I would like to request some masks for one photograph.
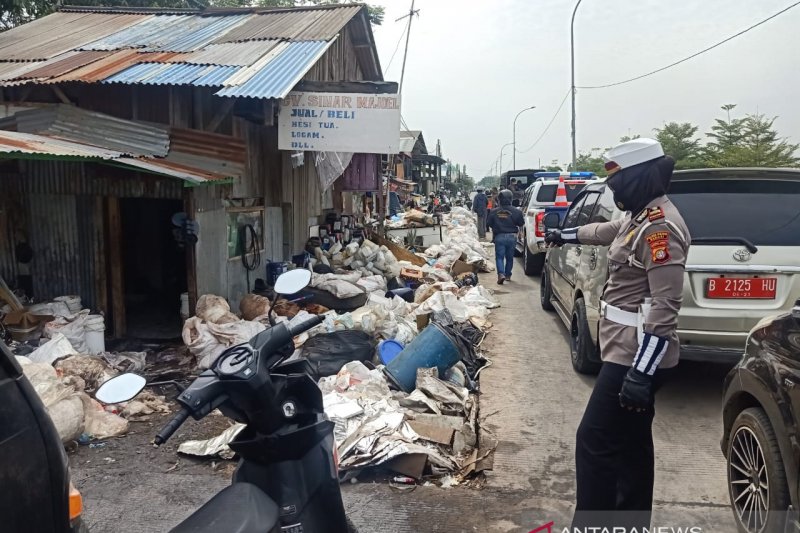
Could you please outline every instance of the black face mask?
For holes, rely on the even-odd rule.
[[[665,194],[669,187],[674,166],[674,160],[667,155],[658,159],[646,162],[617,172],[606,181],[614,194],[614,202],[620,210],[636,213],[640,212],[649,203],[656,198]]]

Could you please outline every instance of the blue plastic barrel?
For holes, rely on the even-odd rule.
[[[462,358],[457,346],[446,332],[438,324],[430,324],[385,367],[385,372],[389,378],[405,392],[412,392],[416,387],[416,381],[417,369],[437,367],[441,375]]]
[[[404,349],[403,343],[395,340],[384,340],[379,344],[378,349],[379,358],[382,364],[387,365]]]

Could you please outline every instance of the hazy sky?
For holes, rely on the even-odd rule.
[[[421,129],[430,151],[440,138],[445,158],[468,165],[469,174],[480,179],[498,158],[502,145],[512,140],[512,123],[517,111],[534,104],[537,108],[521,115],[517,122],[517,150],[529,148],[547,125],[570,87],[569,24],[575,0],[416,0],[419,16],[413,20],[403,92],[403,116],[410,129]],[[626,134],[653,135],[652,129],[670,121],[691,121],[707,132],[723,104],[736,103],[739,114],[759,112],[779,117],[775,124],[780,133],[800,143],[800,45],[798,41],[800,6],[710,52],[661,73],[615,88],[577,91],[577,142],[579,152],[612,145]],[[576,85],[597,85],[625,79],[653,70],[703,49],[790,5],[794,0],[583,0],[576,17]],[[399,82],[404,40],[390,65],[389,61],[408,20],[394,21],[408,12],[411,0],[378,0],[373,3],[387,7],[384,23],[374,29],[385,79]],[[564,163],[571,159],[569,98],[550,129],[534,149],[517,155],[517,168],[529,168],[557,159]],[[503,170],[511,168],[511,146],[504,150]]]

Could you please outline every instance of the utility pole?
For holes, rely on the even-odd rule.
[[[571,126],[572,148],[572,170],[576,172],[576,162],[577,158],[576,143],[576,97],[575,74],[574,32],[574,23],[576,14],[579,6],[582,0],[578,0],[574,8],[571,21],[570,44],[571,42],[571,97],[572,111]]]
[[[399,91],[401,94],[403,86],[405,69],[406,65],[407,55],[409,43],[410,38],[411,26],[413,20],[413,16],[419,12],[414,9],[415,4],[415,0],[412,0],[410,9],[408,14],[395,20],[396,22],[401,20],[406,17],[409,17],[404,54],[401,72],[401,76],[399,86]]]

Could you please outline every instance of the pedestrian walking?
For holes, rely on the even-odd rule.
[[[484,187],[479,186],[477,189],[477,193],[472,201],[472,210],[477,214],[477,224],[478,234],[480,239],[485,239],[486,234],[488,207],[488,197],[486,196]]]
[[[611,149],[604,157],[608,174],[607,185],[613,191],[615,204],[627,214],[620,220],[552,231],[545,238],[551,245],[574,244],[610,245],[608,256],[609,278],[602,296],[599,338],[603,363],[577,433],[576,454],[577,499],[573,527],[582,528],[590,526],[636,528],[640,531],[650,527],[654,478],[654,450],[652,434],[655,394],[678,362],[680,345],[676,331],[678,314],[682,301],[685,263],[691,240],[690,234],[679,212],[666,196],[675,161],[664,154],[661,146],[656,140],[639,138]]]
[[[495,249],[495,256],[498,275],[497,283],[501,285],[511,279],[518,231],[524,224],[524,218],[522,212],[517,208],[512,206],[513,194],[510,190],[503,190],[498,193],[499,206],[490,211],[487,220],[492,232]]]

